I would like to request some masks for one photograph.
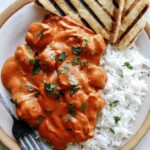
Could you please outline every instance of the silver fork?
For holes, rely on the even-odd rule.
[[[10,109],[7,104],[3,98],[1,94],[0,95],[0,101],[3,106],[7,111],[12,118],[14,122],[13,124],[12,131],[12,132],[14,136],[17,141],[18,144],[22,150],[44,150],[44,148],[40,140],[39,141],[39,137],[27,123],[22,120],[16,118],[16,117]]]

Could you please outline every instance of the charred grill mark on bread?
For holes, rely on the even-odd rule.
[[[118,1],[113,1],[114,7],[115,7],[114,11],[114,15],[113,13],[115,21],[113,22],[112,23],[112,31],[110,39],[111,42],[114,43],[116,42],[119,34],[119,32],[121,25],[122,15],[125,4],[125,0],[116,0]]]
[[[90,26],[86,20],[79,15],[77,10],[75,6],[74,8],[74,6],[69,0],[65,0],[63,1],[67,3],[66,4],[75,12],[73,13],[77,13],[80,18],[81,22],[87,27],[91,29],[91,30],[95,32],[91,26]]]
[[[62,16],[66,16],[65,15],[64,11],[60,8],[54,0],[49,0],[49,2],[53,4],[53,5]]]
[[[146,13],[149,8],[148,1],[146,0],[135,0],[131,3],[131,1],[129,6],[128,4],[128,9],[124,13],[122,19],[122,23],[119,34],[116,44],[117,46],[122,47],[123,44],[125,48],[125,43],[127,48],[133,41],[134,41],[144,28],[146,24],[146,21],[144,19]],[[133,37],[133,33],[134,31],[134,35]],[[128,0],[126,1],[129,2]]]
[[[146,22],[145,15],[144,15],[137,21],[136,22],[135,26],[130,29],[130,30],[124,37],[121,41],[120,40],[118,44],[117,42],[117,46],[122,49],[126,48],[133,42],[131,41],[135,41],[135,40],[139,34],[140,32],[141,34],[141,32],[144,28],[146,24]]]
[[[113,4],[116,9],[119,9],[119,5],[117,0],[112,0]]]
[[[40,6],[53,13],[60,16],[60,14],[55,7],[51,4],[49,0],[43,0],[45,1],[41,0],[36,0],[35,3],[39,6]]]
[[[133,1],[133,2],[127,10],[123,13],[123,17],[122,17],[123,19],[125,15],[126,17],[130,12],[130,10],[131,12],[133,8],[134,9],[139,1],[142,1],[140,0],[137,0]]]
[[[69,7],[66,2],[63,0],[53,0],[58,6],[65,14],[66,15],[70,16],[70,17],[79,22],[81,22],[80,16],[78,14],[76,10],[75,12],[73,8],[73,11],[71,7],[70,9],[70,5]]]
[[[95,32],[100,33],[102,34],[104,38],[109,40],[110,36],[108,32],[105,30],[104,29],[97,21],[90,13],[89,10],[88,10],[84,7],[82,2],[79,0],[74,1],[76,0],[70,0],[70,3],[76,8],[78,12],[81,17],[82,18],[88,23]]]
[[[87,0],[83,1],[84,0],[78,0],[82,3],[83,7],[84,7],[88,10],[91,15],[91,17],[92,15],[94,19],[95,17],[95,19],[99,24],[99,25],[103,27],[105,31],[106,30],[108,33],[109,31],[104,24],[95,13],[85,1]]]
[[[147,5],[145,8],[144,6],[144,8],[140,13],[138,16],[133,22],[121,36],[119,39],[120,42],[128,33],[136,24],[141,18],[145,13],[147,11],[148,7]]]
[[[45,3],[44,1],[48,1],[56,10],[58,12],[62,14],[63,15],[68,15],[73,18],[73,19],[83,23],[83,24],[97,33],[101,33],[104,38],[117,45],[121,45],[119,44],[126,39],[126,35],[133,38],[128,41],[125,41],[125,43],[131,43],[137,38],[130,35],[132,30],[137,33],[133,34],[136,36],[140,33],[141,29],[141,24],[139,29],[136,27],[141,18],[146,12],[148,9],[147,0],[107,0],[103,2],[102,0],[43,0],[37,0],[35,1],[39,1],[39,5]],[[45,7],[44,5],[41,6]]]

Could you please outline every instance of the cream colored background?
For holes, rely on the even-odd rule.
[[[150,150],[150,131],[149,131],[137,146],[135,149],[136,150]],[[0,13],[12,3],[16,0],[0,0]],[[147,19],[150,25],[150,9],[147,17]],[[0,146],[0,150],[5,150],[5,149],[1,144]]]

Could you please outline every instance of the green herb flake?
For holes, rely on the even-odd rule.
[[[26,45],[27,49],[31,51],[32,51],[32,47],[30,45]]]
[[[41,69],[39,65],[37,65],[39,66],[35,65],[32,72],[33,75],[37,75],[39,73]]]
[[[44,34],[44,30],[41,30],[37,35],[37,37],[43,38]]]
[[[133,66],[128,62],[125,62],[123,66],[126,66],[128,69],[133,70]]]
[[[37,63],[38,65],[38,59],[32,59],[34,60],[29,60],[30,64],[36,65]]]
[[[79,65],[80,61],[79,57],[75,57],[72,62],[73,65]]]
[[[86,107],[87,109],[87,105],[86,101],[84,101],[81,106],[81,110],[84,111],[85,111]]]
[[[68,107],[68,112],[73,116],[75,116],[76,115],[75,106],[74,104],[69,104]]]
[[[76,86],[71,86],[70,93],[69,91],[70,96],[74,96],[72,95],[82,87]]]
[[[54,53],[50,55],[50,59],[53,60],[55,60],[56,56]]]
[[[33,59],[35,60],[29,60],[30,64],[34,65],[33,68],[32,73],[33,75],[37,75],[40,71],[41,70],[40,65],[38,59]]]
[[[65,67],[63,68],[58,70],[58,74],[64,74],[68,72],[69,70],[69,69]]]
[[[60,95],[60,94],[57,90],[56,92],[56,88],[60,85],[57,84],[47,83],[45,81],[44,86],[46,93],[47,96],[50,96],[51,94]]]
[[[59,63],[60,63],[67,58],[67,54],[64,52],[62,52],[59,57],[58,59]]]
[[[116,126],[118,123],[121,119],[121,117],[115,116],[114,119]]]
[[[34,96],[38,98],[40,94],[39,90],[38,92],[37,90],[34,94]]]
[[[72,46],[72,53],[78,56],[79,55],[81,54],[82,50],[82,48],[80,47],[76,47]]]
[[[71,120],[72,115],[71,117],[70,113],[68,116],[67,114],[66,121],[68,122],[72,121]]]
[[[17,107],[19,107],[19,105],[17,101],[17,99],[10,99],[11,102]]]
[[[115,134],[115,132],[113,128],[111,128],[109,129],[111,133]]]
[[[29,91],[33,91],[34,88],[32,87],[34,86],[28,85],[27,84],[27,88]]]
[[[43,115],[39,116],[37,123],[39,125],[41,125],[45,118],[45,116],[41,116]]]
[[[88,40],[84,39],[83,38],[82,45],[83,47],[87,45],[88,44]]]
[[[117,100],[115,100],[110,103],[110,107],[116,107],[119,103],[119,101]]]

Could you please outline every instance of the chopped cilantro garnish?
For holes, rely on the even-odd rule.
[[[76,115],[75,106],[74,104],[69,104],[68,107],[68,112],[73,116],[75,116]]]
[[[28,85],[27,84],[27,88],[29,91],[33,91],[34,88],[32,87],[34,86]]]
[[[58,60],[60,64],[63,60],[65,60],[67,56],[67,54],[65,52],[62,52],[59,57]]]
[[[84,101],[81,106],[81,110],[84,111],[85,111],[86,107],[87,109],[87,105],[86,101]]]
[[[51,61],[52,60],[55,60],[56,57],[54,53],[53,52],[50,56]]]
[[[66,118],[66,121],[69,122],[71,121],[71,115],[69,113]]]
[[[70,92],[69,93],[71,97],[75,92],[79,90],[81,88],[78,86],[71,86]]]
[[[40,65],[38,59],[33,59],[35,60],[29,60],[30,63],[34,65],[33,68],[32,73],[33,75],[37,75],[40,71],[41,70]]]
[[[113,128],[111,128],[109,129],[111,133],[115,134],[115,132]]]
[[[31,51],[32,51],[32,47],[30,45],[26,45],[27,48]]]
[[[19,107],[19,105],[17,101],[17,99],[10,99],[11,102],[17,107]]]
[[[40,93],[39,91],[36,91],[34,94],[35,97],[38,97]]]
[[[118,123],[121,119],[121,117],[115,116],[114,119],[116,126]]]
[[[83,38],[82,45],[83,47],[87,45],[88,44],[88,40],[84,39]]]
[[[37,35],[37,37],[43,38],[44,34],[43,35],[44,31],[45,30],[41,30]]]
[[[79,55],[81,54],[82,50],[82,48],[80,47],[76,47],[72,46],[72,53],[78,56]]]
[[[115,100],[110,103],[110,107],[116,107],[119,103],[119,101],[117,100]]]
[[[79,57],[75,57],[72,62],[73,65],[78,65],[80,62]]]
[[[133,70],[133,66],[128,62],[125,62],[123,66],[126,66],[128,69]]]
[[[33,75],[37,75],[39,73],[41,69],[39,65],[35,65],[32,72]]]
[[[39,125],[41,125],[43,121],[45,118],[45,116],[41,116],[43,115],[39,116],[37,123]]]
[[[37,63],[38,65],[38,59],[32,59],[34,60],[29,60],[30,64],[36,65]]]
[[[60,95],[60,94],[57,90],[56,92],[56,88],[60,85],[56,84],[48,83],[44,83],[44,87],[46,92],[47,97],[48,96],[52,95],[50,94]]]

